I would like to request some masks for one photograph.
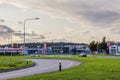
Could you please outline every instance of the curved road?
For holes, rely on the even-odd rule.
[[[54,71],[58,71],[59,69],[59,64],[61,61],[62,67],[62,69],[64,69],[79,65],[82,64],[80,62],[69,60],[62,60],[48,59],[29,59],[32,61],[36,63],[37,64],[33,67],[28,68],[24,69],[17,70],[8,72],[0,73],[0,80],[4,80],[12,78],[16,78],[21,77],[28,76],[36,74],[40,74]]]

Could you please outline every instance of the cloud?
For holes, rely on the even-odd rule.
[[[0,5],[1,4],[4,2],[0,1]]]
[[[52,39],[52,41],[57,42],[68,42],[67,38],[65,37],[60,37],[58,38]]]
[[[45,36],[44,35],[40,35],[32,31],[32,33],[25,33],[26,38],[31,39],[35,39],[33,40],[38,39],[45,39]],[[14,35],[21,38],[24,38],[24,33],[19,32],[15,32]]]
[[[53,18],[57,18],[66,20],[72,23],[76,23],[79,24],[80,30],[84,30],[79,33],[88,34],[93,34],[90,32],[94,32],[94,34],[99,34],[99,33],[104,35],[103,32],[105,33],[105,32],[109,31],[110,33],[119,34],[119,27],[116,27],[120,25],[119,23],[120,19],[120,0],[90,0],[92,1],[84,0],[0,0],[3,3],[5,3],[13,5],[17,7],[31,10],[35,10],[41,13],[42,14],[49,16]],[[72,29],[68,27],[63,30],[67,33],[72,32]],[[109,29],[112,29],[113,27],[114,31]],[[36,35],[35,33],[33,34],[32,32],[32,35]],[[114,25],[114,24],[118,24],[119,25]]]
[[[2,39],[6,39],[9,38],[10,40],[11,36],[13,37],[18,37],[13,39],[16,40],[18,38],[24,39],[22,38],[24,38],[24,34],[20,31],[17,32],[11,28],[5,25],[0,25],[0,36]],[[38,34],[33,31],[31,32],[33,33],[28,33],[26,32],[25,36],[26,34],[26,40],[29,42],[28,40],[33,41],[43,39],[45,39],[45,36],[43,35]]]
[[[10,37],[11,35],[14,31],[14,30],[9,27],[5,25],[0,25],[0,34],[2,38]]]
[[[120,15],[119,16],[120,12],[115,12],[115,11],[97,11],[97,12],[93,12],[93,11],[87,11],[88,12],[82,13],[83,16],[84,16],[84,18],[85,18],[91,22],[95,24],[97,23],[100,25],[100,24],[103,24],[104,25],[104,24],[110,24],[112,22],[116,20],[119,20],[120,17]],[[95,23],[95,22],[97,22]],[[99,24],[100,23],[100,24]]]
[[[82,22],[85,26],[85,23],[90,25],[95,24],[101,23],[102,24],[107,24],[114,21],[119,19],[120,17],[119,15],[120,11],[119,7],[120,7],[119,5],[120,1],[118,0],[110,0],[112,1],[106,0],[93,0],[90,2],[87,1],[89,0],[69,0],[71,1],[67,0],[38,0],[40,1],[36,0],[24,0],[26,1],[20,0],[8,0],[4,1],[4,0],[2,1],[13,5],[17,7],[24,8],[32,9],[35,10],[39,11],[44,14],[46,14],[53,17],[62,18],[68,20],[72,22],[76,22],[81,24]]]
[[[5,20],[4,19],[0,19],[0,22],[5,22]]]
[[[84,34],[88,34],[91,33],[91,32],[87,30],[84,30],[80,31],[80,33]]]
[[[112,34],[119,35],[120,34],[120,30],[118,25],[117,27],[113,27],[106,30],[110,36]],[[116,29],[117,28],[119,29]]]
[[[74,30],[68,27],[65,27],[64,30],[65,33],[69,33],[73,31]]]

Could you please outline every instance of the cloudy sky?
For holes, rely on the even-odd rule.
[[[120,0],[89,0],[91,1],[85,0],[0,0],[0,24],[3,25],[7,25],[5,26],[0,26],[0,39],[8,42],[9,44],[10,40],[10,36],[12,32],[14,41],[23,41],[23,23],[25,19],[29,19],[38,17],[41,19],[39,20],[32,20],[26,21],[26,40],[27,42],[34,41],[63,41],[68,42],[66,41],[73,42],[80,42],[89,43],[90,39],[97,40],[101,40],[103,36],[106,36],[107,40],[109,40],[120,41]],[[90,38],[93,37],[95,38]]]

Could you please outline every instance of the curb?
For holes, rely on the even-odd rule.
[[[12,69],[6,70],[0,70],[0,73],[8,72],[17,70],[29,68],[35,66],[36,64],[35,63],[32,65],[19,68]]]

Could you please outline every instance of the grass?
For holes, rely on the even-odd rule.
[[[21,57],[16,57],[4,56],[0,56],[0,72],[8,70],[11,70],[20,68],[33,65],[34,63],[32,61],[28,61],[28,64],[27,61],[21,59]]]
[[[24,77],[22,78],[10,79],[13,80],[120,80],[120,59],[104,58],[92,58],[88,57],[86,58],[75,56],[67,56],[69,57],[65,56],[42,56],[39,58],[43,58],[52,59],[50,58],[59,59],[65,59],[74,60],[81,61],[83,64],[80,65],[69,69],[63,70],[60,72],[58,71],[44,74],[40,74],[31,76]]]

